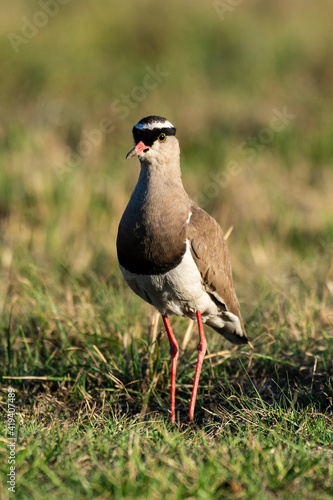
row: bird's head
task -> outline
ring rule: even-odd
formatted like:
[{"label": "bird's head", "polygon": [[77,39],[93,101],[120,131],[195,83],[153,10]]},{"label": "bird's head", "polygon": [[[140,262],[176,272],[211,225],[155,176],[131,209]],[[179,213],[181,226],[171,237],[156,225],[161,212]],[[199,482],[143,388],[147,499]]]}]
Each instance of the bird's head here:
[{"label": "bird's head", "polygon": [[174,158],[179,158],[179,143],[175,136],[176,132],[176,128],[165,118],[158,116],[150,116],[140,120],[133,128],[132,132],[135,142],[134,148],[127,154],[126,159],[130,158],[135,155],[137,155],[141,163],[154,164],[159,164],[162,162],[168,162]]}]

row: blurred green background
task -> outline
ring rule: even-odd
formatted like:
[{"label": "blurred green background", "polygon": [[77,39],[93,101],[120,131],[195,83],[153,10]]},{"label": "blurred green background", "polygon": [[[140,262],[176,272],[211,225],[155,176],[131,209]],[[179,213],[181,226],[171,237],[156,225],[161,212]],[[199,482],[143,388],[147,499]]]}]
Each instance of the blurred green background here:
[{"label": "blurred green background", "polygon": [[101,0],[97,3],[72,1],[28,2],[14,0],[1,9],[0,150],[1,298],[9,309],[18,300],[30,310],[35,284],[40,280],[62,299],[66,282],[78,279],[89,283],[92,276],[102,281],[120,280],[115,251],[117,225],[138,176],[138,160],[125,161],[125,155],[132,146],[131,128],[139,119],[150,114],[166,116],[177,128],[181,147],[184,184],[191,196],[218,219],[225,231],[235,226],[229,241],[236,284],[245,317],[250,314],[267,288],[302,296],[312,293],[325,321],[330,324],[329,304],[332,298],[333,176],[333,125],[332,102],[333,67],[332,4],[305,0],[270,2],[260,0],[237,3],[193,1],[157,3],[145,0],[138,5],[129,2],[113,3]]}]

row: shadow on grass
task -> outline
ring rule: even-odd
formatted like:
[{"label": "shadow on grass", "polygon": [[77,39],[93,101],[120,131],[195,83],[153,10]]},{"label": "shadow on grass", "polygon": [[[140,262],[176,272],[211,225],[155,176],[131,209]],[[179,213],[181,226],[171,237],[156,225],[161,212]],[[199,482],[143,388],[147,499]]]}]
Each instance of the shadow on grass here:
[{"label": "shadow on grass", "polygon": [[[84,422],[98,420],[103,414],[103,418],[117,418],[121,415],[144,419],[146,415],[156,412],[169,418],[169,378],[170,360],[167,352],[162,355],[158,346],[153,355],[149,352],[147,343],[132,341],[131,347],[124,355],[118,347],[116,358],[113,351],[107,360],[96,345],[98,339],[87,337],[84,345],[61,347],[61,343],[40,338],[33,349],[25,337],[16,338],[11,346],[11,367],[9,377],[6,368],[1,383],[4,397],[9,385],[17,388],[21,411],[28,418],[34,416],[46,422],[58,418]],[[301,412],[306,411],[332,415],[333,401],[333,367],[326,352],[308,353],[299,352],[293,356],[279,355],[279,360],[270,354],[250,353],[243,349],[234,348],[230,351],[225,351],[214,367],[208,358],[205,362],[199,387],[195,416],[196,425],[202,427],[211,422],[233,425],[233,421],[263,419],[267,420],[270,410],[287,412],[292,411]],[[195,367],[195,351],[188,361],[185,356],[180,360],[176,392],[176,408],[178,423],[186,422]],[[25,347],[28,351],[22,356]],[[39,351],[37,358],[36,347]]]}]

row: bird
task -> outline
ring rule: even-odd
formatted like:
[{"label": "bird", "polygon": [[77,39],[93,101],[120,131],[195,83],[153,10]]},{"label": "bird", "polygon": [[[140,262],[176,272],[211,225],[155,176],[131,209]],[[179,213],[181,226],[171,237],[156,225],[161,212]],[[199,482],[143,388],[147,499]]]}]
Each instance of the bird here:
[{"label": "bird", "polygon": [[171,358],[171,386],[170,405],[171,421],[175,423],[175,401],[176,375],[179,347],[169,319],[173,315],[180,315],[197,321],[199,333],[198,356],[188,416],[188,421],[193,422],[196,398],[201,370],[207,347],[207,342],[203,326],[206,324],[234,344],[247,344],[248,340],[240,311],[239,303],[234,289],[229,252],[222,229],[218,223],[192,200],[183,187],[180,165],[180,149],[175,126],[164,117],[153,115],[141,119],[132,129],[135,145],[126,156],[126,160],[136,155],[141,163],[139,178],[119,223],[116,246],[119,266],[125,281],[135,293],[158,310],[162,317],[169,340]]}]

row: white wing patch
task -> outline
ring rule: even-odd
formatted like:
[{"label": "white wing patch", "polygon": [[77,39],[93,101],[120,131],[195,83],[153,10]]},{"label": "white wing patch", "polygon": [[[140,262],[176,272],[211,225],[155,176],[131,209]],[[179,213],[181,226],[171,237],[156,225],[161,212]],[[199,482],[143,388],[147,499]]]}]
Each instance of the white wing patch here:
[{"label": "white wing patch", "polygon": [[186,224],[189,224],[192,214],[192,212],[190,212],[186,221]]}]

